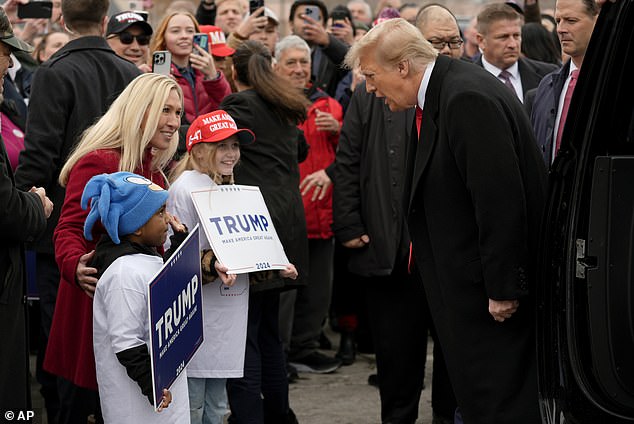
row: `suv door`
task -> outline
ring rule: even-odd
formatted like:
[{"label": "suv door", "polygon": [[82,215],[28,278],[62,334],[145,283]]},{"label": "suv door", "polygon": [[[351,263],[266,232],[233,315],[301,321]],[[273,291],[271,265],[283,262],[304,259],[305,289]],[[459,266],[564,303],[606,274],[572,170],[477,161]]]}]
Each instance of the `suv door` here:
[{"label": "suv door", "polygon": [[562,149],[553,165],[550,176],[550,189],[540,252],[538,295],[538,354],[540,399],[544,423],[634,423],[634,0],[617,0],[602,7],[571,103],[564,133]]}]

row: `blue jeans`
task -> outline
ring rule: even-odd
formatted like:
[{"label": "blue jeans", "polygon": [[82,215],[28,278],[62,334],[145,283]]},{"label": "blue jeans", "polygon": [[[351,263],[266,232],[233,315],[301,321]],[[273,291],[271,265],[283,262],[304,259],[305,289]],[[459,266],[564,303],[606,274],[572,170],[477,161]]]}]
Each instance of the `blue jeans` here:
[{"label": "blue jeans", "polygon": [[226,379],[222,378],[188,378],[188,385],[190,408],[190,414],[191,424],[222,424],[224,416],[228,413],[227,406]]}]

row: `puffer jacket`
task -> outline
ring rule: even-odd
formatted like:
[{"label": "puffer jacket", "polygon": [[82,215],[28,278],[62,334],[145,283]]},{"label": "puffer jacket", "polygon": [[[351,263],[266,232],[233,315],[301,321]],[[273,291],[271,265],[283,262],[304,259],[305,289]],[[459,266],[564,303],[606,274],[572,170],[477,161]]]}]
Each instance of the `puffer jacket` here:
[{"label": "puffer jacket", "polygon": [[189,124],[198,116],[204,114],[217,110],[220,103],[227,95],[231,93],[231,89],[225,76],[220,71],[220,78],[213,80],[204,80],[204,74],[198,70],[194,70],[195,76],[195,90],[193,90],[187,79],[179,72],[176,66],[172,63],[171,68],[171,72],[181,88],[183,92],[185,116]]},{"label": "puffer jacket", "polygon": [[[307,94],[312,103],[308,111],[306,120],[298,126],[304,133],[306,140],[310,147],[309,153],[305,161],[300,164],[300,181],[310,174],[320,170],[324,169],[330,178],[334,180],[333,169],[339,136],[339,130],[335,133],[317,130],[315,122],[317,115],[317,110],[330,113],[339,121],[340,127],[343,119],[343,111],[341,105],[334,99],[318,88],[311,88]],[[302,196],[306,220],[308,239],[327,239],[333,237],[332,224],[333,220],[332,205],[332,198],[333,190],[331,185],[324,199],[312,201],[313,189]]]}]

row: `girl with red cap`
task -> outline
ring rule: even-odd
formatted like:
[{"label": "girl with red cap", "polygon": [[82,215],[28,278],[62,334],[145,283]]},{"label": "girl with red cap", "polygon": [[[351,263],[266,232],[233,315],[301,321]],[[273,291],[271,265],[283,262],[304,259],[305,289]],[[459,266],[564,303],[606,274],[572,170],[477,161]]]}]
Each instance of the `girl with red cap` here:
[{"label": "girl with red cap", "polygon": [[[207,239],[201,238],[201,256],[203,276],[203,291],[204,343],[187,367],[190,404],[191,423],[208,424],[222,423],[227,410],[227,398],[225,387],[227,378],[239,378],[243,376],[249,299],[249,274],[226,274],[227,268],[218,263]],[[240,146],[250,144],[256,140],[253,132],[247,129],[239,129],[229,114],[221,109],[195,118],[187,133],[186,144],[188,153],[176,166],[171,175],[173,182],[169,190],[168,212],[176,216],[190,229],[200,222],[190,194],[193,190],[207,189],[216,185],[233,183],[233,169],[240,159]],[[298,275],[293,265],[289,264],[286,270],[280,271],[281,277],[294,278]]]}]

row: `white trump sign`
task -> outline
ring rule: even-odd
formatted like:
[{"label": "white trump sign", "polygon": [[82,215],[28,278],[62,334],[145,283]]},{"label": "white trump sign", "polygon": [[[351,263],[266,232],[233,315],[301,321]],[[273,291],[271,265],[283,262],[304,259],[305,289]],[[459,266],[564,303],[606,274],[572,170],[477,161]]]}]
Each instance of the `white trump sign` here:
[{"label": "white trump sign", "polygon": [[207,190],[193,191],[191,195],[198,214],[203,225],[204,231],[219,262],[228,267],[228,272],[237,274],[274,269],[284,269],[289,262],[274,227],[262,195],[258,187],[254,186],[232,185],[221,185]]}]

